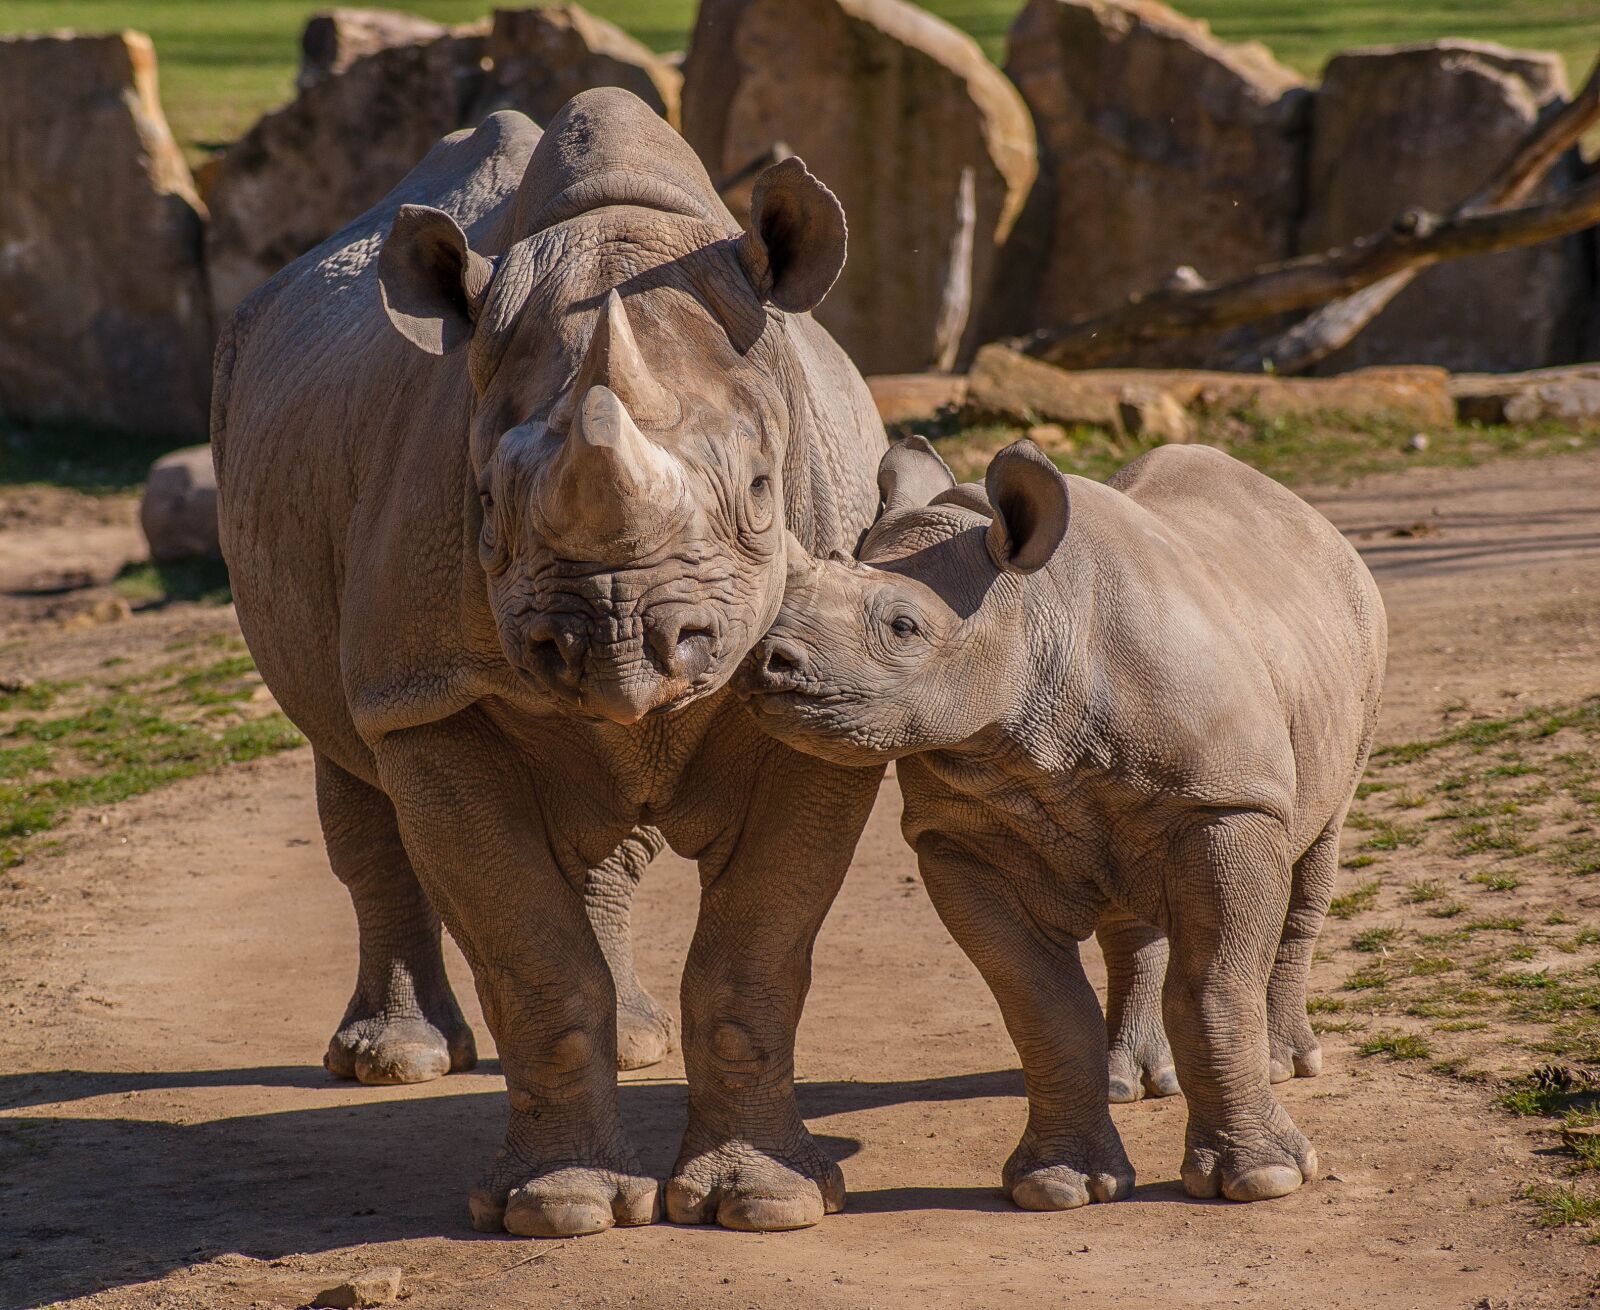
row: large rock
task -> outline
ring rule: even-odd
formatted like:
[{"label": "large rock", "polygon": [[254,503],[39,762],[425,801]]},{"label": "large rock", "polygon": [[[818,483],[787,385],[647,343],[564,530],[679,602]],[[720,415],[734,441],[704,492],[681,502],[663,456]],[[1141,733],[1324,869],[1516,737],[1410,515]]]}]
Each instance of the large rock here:
[{"label": "large rock", "polygon": [[[329,237],[384,196],[441,137],[503,108],[516,108],[543,124],[576,92],[597,86],[622,86],[638,95],[665,117],[675,121],[680,77],[676,70],[620,31],[570,4],[496,12],[492,29],[477,25],[409,38],[407,25],[359,24],[347,18],[327,39],[352,51],[341,71],[336,53],[326,73],[314,74],[289,106],[265,117],[225,155],[207,189],[213,218],[207,243],[213,302],[219,320],[279,268]],[[358,39],[397,37],[402,43],[354,54]]]},{"label": "large rock", "polygon": [[284,265],[320,243],[382,198],[435,143],[460,125],[482,90],[484,36],[469,32],[398,45],[357,58],[345,70],[305,87],[289,105],[262,118],[223,158],[208,188],[212,221],[207,237],[208,268],[215,311],[220,322],[242,299]]},{"label": "large rock", "polygon": [[816,314],[865,373],[897,373],[953,367],[975,348],[975,313],[994,276],[996,257],[1022,207],[1036,172],[1033,130],[1021,98],[971,39],[906,0],[709,0],[701,9],[686,67],[684,114],[686,132],[717,181],[729,178],[781,141],[838,195],[850,220],[850,256],[842,277]]},{"label": "large rock", "polygon": [[1207,27],[1151,0],[1030,0],[1012,25],[1006,68],[1032,110],[1039,138],[1041,177],[1038,198],[1009,258],[1005,301],[992,320],[997,330],[1020,332],[1101,311],[1163,284],[1180,266],[1191,266],[1207,279],[1226,278],[1291,253],[1299,202],[1305,120],[1310,98],[1297,74],[1277,63],[1260,44],[1234,45],[1215,40]]},{"label": "large rock", "polygon": [[140,505],[140,520],[153,561],[164,562],[199,556],[220,556],[216,481],[210,445],[201,445],[174,451],[156,461],[149,472]]},{"label": "large rock", "polygon": [[1551,422],[1586,429],[1600,428],[1600,364],[1570,368],[1541,370],[1516,374],[1459,374],[1449,380],[1460,421],[1520,426]]},{"label": "large rock", "polygon": [[[1299,243],[1306,251],[1323,248],[1384,227],[1408,207],[1446,210],[1482,186],[1542,113],[1564,100],[1567,85],[1557,55],[1516,51],[1484,43],[1460,40],[1347,52],[1329,61],[1316,107],[1306,214]],[[1505,371],[1560,362],[1574,353],[1586,273],[1581,245],[1575,240],[1454,262],[1426,271],[1345,349],[1326,362],[1329,371],[1382,362],[1430,363],[1458,370]],[[1572,186],[1576,161],[1558,166],[1543,195]]]},{"label": "large rock", "polygon": [[358,59],[392,46],[431,40],[449,34],[445,26],[409,13],[378,9],[340,8],[313,15],[303,30],[301,62],[296,84],[301,88],[311,86],[347,69]]},{"label": "large rock", "polygon": [[153,434],[200,435],[207,430],[211,332],[202,259],[203,208],[159,106],[155,54],[149,38],[137,32],[91,37],[60,35],[0,39],[0,412],[13,419],[82,422]]},{"label": "large rock", "polygon": [[491,69],[485,91],[474,108],[473,122],[501,109],[518,109],[543,125],[573,96],[591,87],[616,86],[632,92],[673,125],[678,126],[682,73],[622,30],[575,5],[545,5],[535,9],[496,10],[486,52]]}]

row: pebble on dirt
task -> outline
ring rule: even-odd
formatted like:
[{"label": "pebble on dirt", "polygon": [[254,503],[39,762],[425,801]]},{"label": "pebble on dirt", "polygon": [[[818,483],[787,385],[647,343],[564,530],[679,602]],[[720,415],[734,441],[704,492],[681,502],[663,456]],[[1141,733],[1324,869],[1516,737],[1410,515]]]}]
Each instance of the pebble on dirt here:
[{"label": "pebble on dirt", "polygon": [[332,1310],[350,1310],[357,1307],[375,1307],[388,1305],[399,1297],[403,1272],[399,1266],[385,1266],[365,1271],[343,1282],[319,1292],[310,1304],[314,1307]]}]

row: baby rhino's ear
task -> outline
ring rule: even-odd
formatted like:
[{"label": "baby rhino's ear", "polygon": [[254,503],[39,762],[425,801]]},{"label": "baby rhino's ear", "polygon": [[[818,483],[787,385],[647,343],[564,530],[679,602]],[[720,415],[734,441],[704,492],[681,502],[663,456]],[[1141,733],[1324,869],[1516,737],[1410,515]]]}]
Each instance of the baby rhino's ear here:
[{"label": "baby rhino's ear", "polygon": [[1028,574],[1046,566],[1065,536],[1070,516],[1069,495],[1066,481],[1044,453],[1032,440],[1023,439],[1003,449],[990,461],[985,480],[986,491],[995,513],[985,541],[995,565],[1005,572]]},{"label": "baby rhino's ear", "polygon": [[896,441],[883,456],[878,467],[877,482],[881,498],[880,517],[886,513],[926,506],[936,496],[954,486],[956,479],[925,437],[914,435]]}]

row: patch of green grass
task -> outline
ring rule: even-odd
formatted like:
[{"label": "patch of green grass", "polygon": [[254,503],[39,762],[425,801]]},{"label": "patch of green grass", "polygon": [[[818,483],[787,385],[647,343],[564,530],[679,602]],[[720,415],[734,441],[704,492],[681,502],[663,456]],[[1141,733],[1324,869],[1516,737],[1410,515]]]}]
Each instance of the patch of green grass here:
[{"label": "patch of green grass", "polygon": [[1345,1008],[1345,1002],[1336,997],[1328,996],[1316,996],[1308,998],[1306,1007],[1308,1014],[1338,1013]]},{"label": "patch of green grass", "polygon": [[1359,967],[1346,980],[1342,987],[1349,991],[1369,991],[1381,989],[1389,985],[1393,980],[1393,974],[1382,961],[1373,961]]},{"label": "patch of green grass", "polygon": [[1420,1035],[1391,1032],[1380,1032],[1360,1045],[1358,1052],[1363,1056],[1385,1055],[1393,1060],[1411,1060],[1432,1058],[1433,1052],[1428,1040]]},{"label": "patch of green grass", "polygon": [[1518,916],[1501,916],[1474,920],[1465,925],[1463,931],[1470,933],[1493,931],[1520,932],[1524,927],[1527,920]]},{"label": "patch of green grass", "polygon": [[1491,891],[1500,892],[1512,891],[1522,885],[1522,880],[1512,873],[1502,870],[1486,870],[1472,875],[1469,880],[1471,883],[1482,886]]},{"label": "patch of green grass", "polygon": [[1333,917],[1344,919],[1352,918],[1356,913],[1371,907],[1381,887],[1380,880],[1372,879],[1359,885],[1346,894],[1333,898],[1329,907],[1329,912]]},{"label": "patch of green grass", "polygon": [[1413,975],[1418,977],[1435,976],[1454,971],[1460,966],[1449,956],[1439,956],[1422,956],[1411,961],[1410,968]]},{"label": "patch of green grass", "polygon": [[1365,1021],[1349,1019],[1343,1020],[1329,1020],[1317,1018],[1310,1021],[1313,1031],[1319,1035],[1334,1034],[1348,1034],[1354,1032],[1364,1031],[1368,1025]]},{"label": "patch of green grass", "polygon": [[1397,943],[1402,935],[1402,929],[1394,924],[1365,930],[1354,937],[1351,944],[1356,951],[1364,953],[1386,953],[1389,947]]},{"label": "patch of green grass", "polygon": [[1437,879],[1415,880],[1409,884],[1405,898],[1407,904],[1424,904],[1443,900],[1446,894],[1443,884]]},{"label": "patch of green grass", "polygon": [[1451,900],[1435,904],[1428,911],[1429,917],[1444,919],[1455,918],[1466,910],[1465,904]]},{"label": "patch of green grass", "polygon": [[1372,865],[1378,862],[1378,857],[1369,853],[1361,853],[1342,861],[1341,867],[1351,870],[1358,870]]},{"label": "patch of green grass", "polygon": [[195,558],[160,564],[149,562],[133,563],[124,567],[112,584],[114,592],[134,605],[144,606],[165,604],[170,601],[185,601],[217,605],[230,603],[232,598],[226,566],[218,559]]},{"label": "patch of green grass", "polygon": [[[192,438],[138,436],[82,426],[39,424],[20,425],[0,419],[0,487],[46,483],[102,495],[139,490],[154,460],[180,446],[192,444]],[[4,16],[0,16],[0,28],[6,25]]]},{"label": "patch of green grass", "polygon": [[258,681],[248,657],[230,656],[197,669],[165,670],[129,689],[87,688],[74,698],[84,702],[61,713],[57,687],[46,709],[10,720],[0,732],[0,868],[15,866],[43,833],[53,830],[75,809],[116,803],[179,779],[297,746],[305,740],[281,713],[232,720],[234,707],[248,699]]},{"label": "patch of green grass", "polygon": [[1539,1224],[1545,1227],[1588,1225],[1600,1220],[1600,1194],[1580,1190],[1572,1184],[1551,1184],[1540,1187],[1530,1188],[1522,1195],[1535,1205]]}]

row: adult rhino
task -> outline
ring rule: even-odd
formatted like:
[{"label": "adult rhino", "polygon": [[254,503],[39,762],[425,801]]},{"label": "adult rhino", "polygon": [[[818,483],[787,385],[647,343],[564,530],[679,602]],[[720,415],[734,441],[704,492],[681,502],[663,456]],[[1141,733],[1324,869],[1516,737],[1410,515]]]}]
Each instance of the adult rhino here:
[{"label": "adult rhino", "polygon": [[633,881],[663,841],[700,864],[702,904],[682,983],[689,1125],[665,1197],[671,1219],[761,1230],[806,1226],[843,1204],[843,1179],[806,1131],[794,1102],[791,1059],[816,934],[841,881],[881,776],[798,755],[760,732],[724,684],[776,614],[785,586],[785,529],[819,553],[854,547],[876,508],[874,472],[885,438],[862,380],[809,314],[845,260],[845,219],[834,197],[792,158],[759,179],[749,230],[741,234],[688,146],[635,97],[610,88],[576,96],[544,132],[511,112],[445,139],[379,206],[275,277],[237,311],[218,350],[213,425],[224,545],[243,629],[268,686],[314,745],[319,809],[331,863],[353,898],[361,936],[357,990],[326,1058],[332,1072],[370,1082],[415,1081],[472,1065],[474,1044],[444,977],[439,916],[467,955],[509,1087],[510,1120],[503,1151],[470,1198],[475,1226],[527,1235],[573,1235],[652,1220],[659,1205],[618,1117],[618,1000],[631,1041],[664,1050],[662,1017],[633,981],[626,916]]}]

